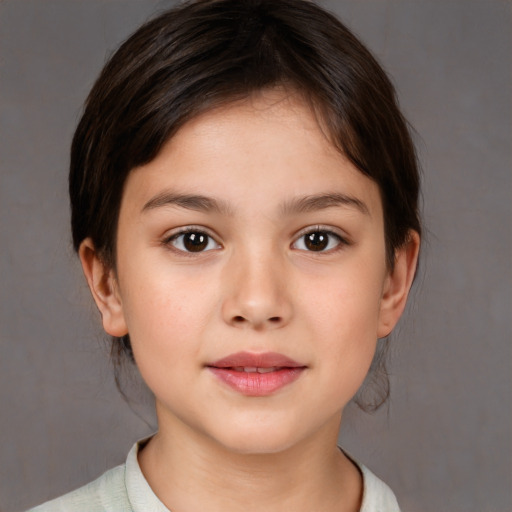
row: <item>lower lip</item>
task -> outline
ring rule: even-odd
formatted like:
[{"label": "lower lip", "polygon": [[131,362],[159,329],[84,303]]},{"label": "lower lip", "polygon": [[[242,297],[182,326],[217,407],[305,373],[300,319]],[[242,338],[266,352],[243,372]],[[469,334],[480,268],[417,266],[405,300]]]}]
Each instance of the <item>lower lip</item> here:
[{"label": "lower lip", "polygon": [[236,371],[230,368],[209,367],[209,369],[219,379],[236,391],[246,396],[255,396],[253,397],[267,396],[279,390],[297,380],[305,369],[304,367],[283,368],[278,370],[266,373]]}]

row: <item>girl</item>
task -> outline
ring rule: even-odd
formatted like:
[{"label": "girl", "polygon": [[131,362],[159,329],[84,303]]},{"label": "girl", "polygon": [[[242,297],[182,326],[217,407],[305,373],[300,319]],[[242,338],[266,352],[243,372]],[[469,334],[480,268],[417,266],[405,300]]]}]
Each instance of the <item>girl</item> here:
[{"label": "girl", "polygon": [[[87,486],[35,509],[41,511],[260,511],[395,512],[399,510],[391,489],[335,445],[343,410],[361,385],[371,367],[379,339],[388,336],[402,314],[415,273],[420,241],[420,224],[417,205],[419,181],[414,148],[389,79],[361,43],[333,16],[306,0],[197,0],[180,5],[149,22],[128,39],[106,65],[89,96],[72,144],[70,183],[73,240],[106,332],[113,337],[113,353],[132,359],[155,397],[159,432],[132,447],[126,462]],[[388,395],[385,382],[369,407],[377,407]]]}]

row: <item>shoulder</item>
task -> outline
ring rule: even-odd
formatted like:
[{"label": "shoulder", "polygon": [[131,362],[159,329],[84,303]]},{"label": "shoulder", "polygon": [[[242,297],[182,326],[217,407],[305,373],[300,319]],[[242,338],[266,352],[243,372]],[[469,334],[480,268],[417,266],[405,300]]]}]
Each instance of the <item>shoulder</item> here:
[{"label": "shoulder", "polygon": [[82,487],[63,496],[45,503],[27,512],[103,512],[115,510],[117,512],[131,512],[130,504],[127,496],[125,484],[125,465],[123,464],[108,471],[92,482]]},{"label": "shoulder", "polygon": [[362,503],[359,512],[401,512],[396,498],[392,490],[381,480],[365,466],[352,457],[347,451],[340,447],[340,449],[345,455],[358,469],[363,479],[363,490]]},{"label": "shoulder", "polygon": [[392,490],[381,480],[376,476],[367,468],[363,465],[357,464],[363,476],[364,486],[362,504],[360,512],[400,512],[400,510],[395,496]]}]

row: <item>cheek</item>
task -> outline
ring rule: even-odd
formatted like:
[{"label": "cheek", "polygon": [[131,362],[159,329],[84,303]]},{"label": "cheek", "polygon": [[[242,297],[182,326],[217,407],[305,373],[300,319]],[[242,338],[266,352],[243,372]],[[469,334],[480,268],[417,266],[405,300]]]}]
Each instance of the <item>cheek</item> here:
[{"label": "cheek", "polygon": [[374,265],[367,265],[362,261],[351,265],[347,265],[337,271],[319,277],[306,284],[296,296],[308,299],[303,304],[304,311],[309,310],[311,319],[324,327],[327,338],[337,337],[355,341],[376,337],[385,272],[384,264],[381,268]]},{"label": "cheek", "polygon": [[126,307],[127,324],[137,368],[146,384],[156,397],[179,401],[187,397],[191,384],[191,376],[195,375],[200,363],[200,341],[204,334],[205,294],[194,295],[190,287],[181,288],[179,283],[173,283],[170,289],[170,283],[162,280],[157,283],[147,282],[139,288],[140,294],[127,302]]},{"label": "cheek", "polygon": [[384,271],[363,265],[352,267],[351,272],[342,272],[317,284],[309,302],[303,305],[303,310],[315,332],[314,336],[315,350],[317,357],[316,364],[322,367],[321,373],[325,379],[325,388],[334,400],[345,402],[351,399],[363,381],[371,364],[377,344],[381,294]]},{"label": "cheek", "polygon": [[140,367],[147,361],[157,366],[174,365],[185,354],[197,353],[200,340],[214,311],[217,299],[213,290],[208,290],[205,285],[205,281],[192,278],[186,272],[174,273],[160,271],[152,265],[152,272],[145,275],[140,274],[136,279],[132,278],[123,291],[123,309],[135,356]]},{"label": "cheek", "polygon": [[326,306],[319,320],[319,327],[321,331],[319,335],[323,341],[325,354],[322,354],[331,367],[343,368],[345,372],[354,370],[358,372],[362,370],[365,374],[373,357],[378,337],[377,335],[379,312],[379,301],[377,297],[371,297],[354,294],[333,294],[332,302]]}]

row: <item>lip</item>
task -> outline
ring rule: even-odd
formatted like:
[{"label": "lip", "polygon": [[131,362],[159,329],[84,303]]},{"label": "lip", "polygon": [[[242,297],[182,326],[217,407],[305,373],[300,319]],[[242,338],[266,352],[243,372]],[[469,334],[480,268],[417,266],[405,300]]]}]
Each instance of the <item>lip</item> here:
[{"label": "lip", "polygon": [[293,360],[281,354],[272,352],[260,353],[239,352],[228,356],[205,366],[225,384],[243,395],[256,397],[267,396],[272,394],[295,381],[300,377],[307,366]]}]

